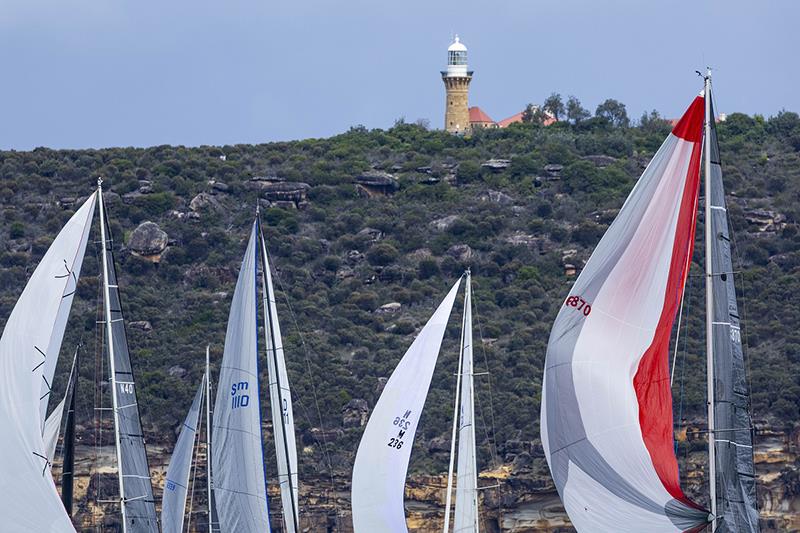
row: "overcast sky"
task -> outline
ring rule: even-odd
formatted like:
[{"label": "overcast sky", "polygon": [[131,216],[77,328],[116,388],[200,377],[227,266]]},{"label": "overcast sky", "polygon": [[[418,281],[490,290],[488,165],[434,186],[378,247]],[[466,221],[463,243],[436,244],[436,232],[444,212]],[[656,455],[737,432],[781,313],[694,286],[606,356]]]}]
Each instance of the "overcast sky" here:
[{"label": "overcast sky", "polygon": [[540,102],[553,91],[578,97],[590,110],[607,97],[625,102],[632,117],[638,118],[644,110],[656,109],[668,117],[678,116],[702,86],[694,71],[708,64],[714,66],[717,110],[772,115],[783,109],[800,111],[800,0],[672,0],[666,3],[640,0],[289,0],[0,0],[0,149],[63,148],[250,143],[329,136],[359,124],[372,128],[388,128],[399,116],[411,121],[426,117],[435,128],[443,123],[444,89],[440,77],[451,36],[457,32],[468,47],[470,68],[475,70],[469,105],[478,105],[497,121],[520,110],[529,102]]}]

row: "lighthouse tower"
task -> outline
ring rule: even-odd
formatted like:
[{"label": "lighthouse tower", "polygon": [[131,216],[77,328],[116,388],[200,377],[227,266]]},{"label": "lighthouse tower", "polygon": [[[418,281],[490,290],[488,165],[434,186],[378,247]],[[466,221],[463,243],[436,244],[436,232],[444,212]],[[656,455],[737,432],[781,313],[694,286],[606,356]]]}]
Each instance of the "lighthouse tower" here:
[{"label": "lighthouse tower", "polygon": [[447,70],[441,72],[446,91],[445,128],[448,132],[460,134],[468,133],[470,128],[468,105],[468,90],[472,77],[473,72],[467,70],[467,49],[456,34],[454,41],[448,48],[448,59]]}]

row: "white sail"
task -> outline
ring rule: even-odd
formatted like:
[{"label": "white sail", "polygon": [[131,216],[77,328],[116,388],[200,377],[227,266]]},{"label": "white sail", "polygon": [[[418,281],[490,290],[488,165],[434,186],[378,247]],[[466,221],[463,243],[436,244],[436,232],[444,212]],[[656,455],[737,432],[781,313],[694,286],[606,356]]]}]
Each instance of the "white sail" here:
[{"label": "white sail", "polygon": [[47,454],[42,436],[43,412],[40,405],[45,378],[48,392],[57,353],[50,351],[52,338],[64,335],[55,331],[62,313],[68,313],[68,303],[74,280],[73,276],[74,266],[81,263],[97,197],[93,194],[70,219],[56,238],[35,270],[11,313],[0,340],[0,427],[4,428],[0,434],[0,514],[4,531],[37,531],[48,532],[75,531],[61,502],[48,468]]},{"label": "white sail", "polygon": [[48,417],[45,422],[42,436],[43,438],[47,458],[52,462],[55,456],[65,406],[67,398],[66,397],[61,400]]},{"label": "white sail", "polygon": [[456,481],[456,501],[454,517],[454,533],[460,533],[464,532],[475,533],[479,532],[476,451],[474,420],[474,373],[472,339],[471,285],[468,273],[466,283],[462,340],[461,367],[461,390],[458,432],[458,457]]},{"label": "white sail", "polygon": [[355,533],[392,532],[407,532],[403,500],[406,474],[418,421],[424,405],[446,326],[460,283],[460,278],[428,322],[420,332],[388,380],[368,422],[359,446],[353,470],[352,489],[352,514]]},{"label": "white sail", "polygon": [[188,490],[192,459],[201,405],[204,393],[206,376],[204,375],[182,427],[167,469],[165,485],[162,502],[161,524],[163,533],[181,533],[183,529],[186,500]]},{"label": "white sail", "polygon": [[275,296],[265,242],[259,230],[261,245],[263,269],[265,329],[267,351],[270,401],[278,470],[278,475],[285,529],[289,533],[296,533],[299,528],[298,484],[297,454],[296,449],[292,401],[285,361],[280,327],[278,319]]},{"label": "white sail", "polygon": [[221,531],[243,533],[270,531],[263,458],[257,354],[257,310],[256,287],[257,253],[257,227],[254,223],[231,304],[213,416],[212,445],[213,489]]}]

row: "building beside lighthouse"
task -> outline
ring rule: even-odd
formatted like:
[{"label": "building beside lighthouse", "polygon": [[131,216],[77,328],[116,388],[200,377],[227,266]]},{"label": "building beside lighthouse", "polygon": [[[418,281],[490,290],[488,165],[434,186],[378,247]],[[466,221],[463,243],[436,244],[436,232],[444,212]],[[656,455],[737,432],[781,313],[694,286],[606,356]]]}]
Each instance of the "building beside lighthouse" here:
[{"label": "building beside lighthouse", "polygon": [[[468,70],[467,49],[457,34],[448,48],[447,70],[440,72],[446,91],[445,114],[444,126],[445,130],[451,133],[464,135],[478,129],[484,129],[505,128],[512,124],[523,121],[524,110],[502,120],[496,122],[485,112],[481,108],[476,106],[470,107],[468,95],[469,88],[473,75],[473,70]],[[547,126],[555,122],[555,118],[547,113],[543,125]]]},{"label": "building beside lighthouse", "polygon": [[471,129],[468,102],[468,92],[473,72],[468,70],[467,57],[467,49],[456,34],[454,41],[448,48],[448,57],[447,70],[441,72],[446,91],[445,123],[444,127],[448,132],[460,134],[468,133]]}]

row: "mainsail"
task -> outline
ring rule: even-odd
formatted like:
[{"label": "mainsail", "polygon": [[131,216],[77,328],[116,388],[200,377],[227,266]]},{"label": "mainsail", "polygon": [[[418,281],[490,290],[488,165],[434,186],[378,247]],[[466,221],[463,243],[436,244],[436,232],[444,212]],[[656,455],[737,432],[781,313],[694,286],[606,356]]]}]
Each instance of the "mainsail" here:
[{"label": "mainsail", "polygon": [[353,469],[352,488],[352,516],[355,533],[392,532],[407,532],[404,508],[404,495],[405,479],[417,425],[426,399],[435,365],[448,321],[461,280],[459,279],[413,342],[388,380],[367,424],[358,449]]},{"label": "mainsail", "polygon": [[106,350],[109,356],[116,439],[118,471],[123,522],[123,530],[128,533],[139,532],[158,533],[158,525],[148,464],[126,334],[113,252],[113,242],[110,236],[102,196],[100,196],[100,218],[104,299],[104,324],[106,332]]},{"label": "mainsail", "polygon": [[207,376],[204,375],[182,427],[166,472],[166,478],[162,504],[161,520],[163,533],[182,533],[183,529],[186,500],[191,470],[191,466],[201,406],[205,389]]},{"label": "mainsail", "polygon": [[299,529],[298,484],[297,454],[296,449],[292,402],[277,311],[275,296],[265,242],[259,226],[259,233],[262,262],[262,282],[264,294],[264,314],[269,380],[270,401],[277,461],[278,479],[280,488],[285,530],[289,533],[296,533]]},{"label": "mainsail", "polygon": [[705,98],[697,97],[649,164],[573,286],[556,319],[548,344],[542,389],[541,430],[542,443],[554,482],[571,520],[578,531],[607,532],[673,532],[705,527],[709,514],[687,499],[680,487],[677,463],[673,449],[673,418],[667,354],[671,331],[691,261],[697,208]]},{"label": "mainsail", "polygon": [[[716,472],[717,480],[717,514],[722,518],[716,532],[759,532],[753,453],[753,441],[749,393],[746,379],[740,331],[740,317],[737,304],[731,255],[731,244],[722,177],[721,163],[715,123],[711,119],[707,147],[710,157],[709,180],[710,199],[709,204],[711,239],[710,256],[712,297],[711,324],[713,334],[714,402]],[[713,105],[709,116],[714,117]]]},{"label": "mainsail", "polygon": [[245,533],[270,531],[263,456],[257,354],[257,288],[256,284],[258,249],[258,226],[254,223],[235,289],[230,311],[213,416],[212,447],[213,491],[221,530]]},{"label": "mainsail", "polygon": [[43,397],[48,395],[58,351],[52,340],[63,336],[64,314],[68,314],[77,276],[76,266],[81,265],[97,197],[93,193],[68,221],[37,266],[10,315],[0,338],[0,427],[4,428],[0,434],[0,513],[4,529],[10,531],[43,531],[52,532],[75,531],[60,500],[48,468],[49,461],[42,436],[42,427],[44,420]]}]

